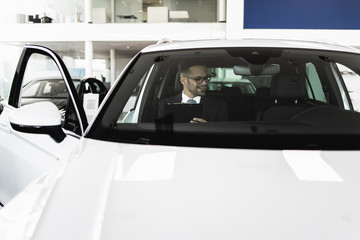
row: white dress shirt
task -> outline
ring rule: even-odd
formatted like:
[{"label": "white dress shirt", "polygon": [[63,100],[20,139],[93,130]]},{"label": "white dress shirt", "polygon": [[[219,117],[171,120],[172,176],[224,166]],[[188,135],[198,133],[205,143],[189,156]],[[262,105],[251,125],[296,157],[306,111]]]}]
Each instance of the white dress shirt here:
[{"label": "white dress shirt", "polygon": [[[188,100],[192,98],[189,98],[186,94],[185,96],[184,92],[182,92],[182,99],[181,103],[187,103]],[[201,96],[195,96],[197,97],[193,98],[196,102],[198,104],[199,104],[201,100]]]}]

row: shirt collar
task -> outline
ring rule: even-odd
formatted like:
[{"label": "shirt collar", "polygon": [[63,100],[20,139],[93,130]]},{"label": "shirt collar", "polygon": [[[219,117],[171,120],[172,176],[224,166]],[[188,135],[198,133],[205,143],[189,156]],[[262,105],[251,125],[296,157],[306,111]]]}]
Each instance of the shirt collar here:
[{"label": "shirt collar", "polygon": [[[182,92],[182,99],[181,103],[188,103],[186,102],[190,99],[186,94],[185,96],[184,92]],[[197,97],[193,98],[196,102],[198,104],[199,104],[201,100],[201,96],[195,96]]]}]

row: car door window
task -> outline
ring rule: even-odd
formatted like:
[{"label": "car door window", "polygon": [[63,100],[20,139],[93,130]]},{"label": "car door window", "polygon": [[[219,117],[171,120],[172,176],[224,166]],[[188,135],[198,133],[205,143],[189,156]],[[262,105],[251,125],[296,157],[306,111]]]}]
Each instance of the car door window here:
[{"label": "car door window", "polygon": [[355,111],[360,112],[360,76],[354,71],[347,67],[341,64],[336,64],[339,69],[349,94],[353,107]]},{"label": "car door window", "polygon": [[125,106],[122,111],[117,122],[125,122],[129,123],[133,121],[135,113],[137,115],[138,115],[138,111],[137,113],[135,112],[136,108],[135,107],[138,99],[140,95],[140,91],[143,84],[147,76],[148,72],[146,72],[142,77],[140,81],[136,87],[132,90],[132,93],[125,105]]},{"label": "car door window", "polygon": [[62,124],[65,128],[65,118],[66,110],[68,99],[68,94],[65,81],[55,63],[50,58],[40,54],[32,54],[29,59],[25,70],[22,84],[22,88],[20,98],[20,106],[43,101],[49,101],[55,104],[59,110],[62,118]]},{"label": "car door window", "polygon": [[324,89],[321,83],[320,78],[317,72],[316,68],[313,63],[306,63],[306,72],[308,81],[306,83],[307,90],[309,98],[315,100],[323,102],[327,102],[324,91],[323,89]]},{"label": "car door window", "polygon": [[66,99],[68,94],[66,89],[65,82],[55,64],[52,60],[42,55],[38,54],[32,54],[28,61],[28,63],[24,73],[24,77],[22,82],[21,99],[20,97],[21,106],[27,105],[27,104],[46,100],[54,103],[60,109],[66,106]]}]

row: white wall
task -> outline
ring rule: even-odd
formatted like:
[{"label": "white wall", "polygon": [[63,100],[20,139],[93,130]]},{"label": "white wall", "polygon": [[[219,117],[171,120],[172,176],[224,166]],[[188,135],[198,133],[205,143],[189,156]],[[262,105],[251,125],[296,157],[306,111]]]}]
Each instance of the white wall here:
[{"label": "white wall", "polygon": [[5,45],[0,45],[0,97],[5,99],[8,95],[10,90],[11,85],[19,58],[21,54],[22,49],[21,47]]},{"label": "white wall", "polygon": [[0,8],[0,22],[1,24],[16,23],[16,12],[17,6],[16,1],[12,1],[0,0],[1,7]]},{"label": "white wall", "polygon": [[244,22],[244,18],[243,14],[244,10],[244,0],[227,0],[226,9],[226,38],[231,39],[238,38],[242,36]]},{"label": "white wall", "polygon": [[118,54],[117,53],[116,60],[116,79],[119,76],[123,69],[124,69],[131,59],[132,58],[122,56]]}]

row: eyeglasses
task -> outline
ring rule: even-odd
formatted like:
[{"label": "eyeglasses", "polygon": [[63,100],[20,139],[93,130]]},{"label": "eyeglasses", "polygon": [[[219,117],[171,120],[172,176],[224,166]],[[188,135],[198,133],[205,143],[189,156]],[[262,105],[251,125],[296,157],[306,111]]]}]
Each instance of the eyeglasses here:
[{"label": "eyeglasses", "polygon": [[213,77],[209,74],[207,74],[207,75],[203,77],[201,76],[192,77],[185,75],[184,75],[185,77],[196,81],[197,84],[199,84],[203,83],[204,80],[207,84],[211,79]]}]

